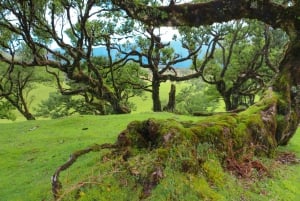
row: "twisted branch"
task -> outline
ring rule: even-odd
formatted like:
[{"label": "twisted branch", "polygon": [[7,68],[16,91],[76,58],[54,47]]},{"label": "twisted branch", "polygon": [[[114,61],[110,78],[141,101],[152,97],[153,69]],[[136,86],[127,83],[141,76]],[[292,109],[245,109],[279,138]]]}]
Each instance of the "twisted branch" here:
[{"label": "twisted branch", "polygon": [[92,146],[82,150],[79,150],[70,155],[70,156],[69,160],[62,165],[57,168],[57,169],[51,178],[52,188],[52,193],[54,197],[55,200],[58,200],[60,195],[60,192],[62,188],[62,185],[60,181],[59,180],[59,176],[61,172],[67,169],[74,164],[79,157],[92,151],[93,152],[101,151],[103,149],[112,149],[117,147],[117,145],[116,144],[112,144],[106,143],[100,145],[96,144]]}]

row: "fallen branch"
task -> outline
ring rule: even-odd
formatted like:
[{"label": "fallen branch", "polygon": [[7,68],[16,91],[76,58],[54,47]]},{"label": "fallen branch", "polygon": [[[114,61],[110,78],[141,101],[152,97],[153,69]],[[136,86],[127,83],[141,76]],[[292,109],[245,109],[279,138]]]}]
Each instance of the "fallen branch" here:
[{"label": "fallen branch", "polygon": [[59,176],[61,172],[67,169],[76,162],[76,161],[79,157],[92,151],[92,152],[96,152],[101,150],[104,149],[112,149],[117,147],[117,145],[113,144],[104,144],[100,145],[96,144],[92,146],[82,150],[79,150],[70,155],[70,156],[69,160],[58,168],[55,172],[51,178],[52,186],[52,193],[54,197],[55,200],[59,199],[60,191],[62,189],[62,185],[60,181],[59,180]]}]

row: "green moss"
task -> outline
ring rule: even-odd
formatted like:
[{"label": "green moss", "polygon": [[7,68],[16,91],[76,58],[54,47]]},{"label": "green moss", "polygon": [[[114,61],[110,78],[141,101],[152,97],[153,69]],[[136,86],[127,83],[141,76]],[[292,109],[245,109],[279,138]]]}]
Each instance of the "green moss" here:
[{"label": "green moss", "polygon": [[210,186],[205,178],[201,177],[199,177],[191,176],[190,181],[191,179],[191,184],[190,184],[193,190],[197,192],[203,200],[220,201],[225,201],[225,198],[215,190],[211,187]]},{"label": "green moss", "polygon": [[180,172],[176,171],[175,172],[173,168],[168,167],[165,174],[166,176],[155,189],[153,189],[151,196],[147,199],[145,200],[154,201],[180,201],[184,200],[195,201],[201,200],[200,194],[195,190],[191,184],[190,177]]},{"label": "green moss", "polygon": [[234,143],[236,147],[242,147],[246,142],[247,144],[246,140],[250,138],[245,138],[245,135],[248,135],[247,129],[248,131],[248,129],[245,123],[241,122],[242,123],[237,124],[235,128],[234,126],[234,133],[233,131],[234,136],[233,139],[233,143]]},{"label": "green moss", "polygon": [[288,73],[281,73],[279,79],[276,79],[276,83],[273,84],[279,89],[284,89],[282,90],[276,90],[279,91],[285,91],[287,92],[286,88],[287,89],[291,88],[289,87],[290,83],[290,76],[289,78]]},{"label": "green moss", "polygon": [[131,179],[127,177],[122,177],[125,175],[117,175],[116,173],[116,175],[108,177],[104,177],[103,180],[94,182],[91,181],[91,184],[95,184],[87,188],[82,188],[77,191],[73,192],[73,196],[68,196],[68,198],[62,200],[67,200],[74,201],[72,200],[86,201],[90,201],[95,200],[99,201],[116,200],[120,201],[133,200],[139,200],[140,190],[141,192],[141,187],[135,187],[135,192],[137,193],[129,193],[132,189],[134,185],[134,180]]},{"label": "green moss", "polygon": [[211,159],[206,161],[205,161],[203,165],[202,166],[204,172],[210,182],[212,182],[215,186],[219,187],[223,187],[224,183],[225,175],[222,167],[218,160],[219,159]]},{"label": "green moss", "polygon": [[286,124],[286,120],[284,115],[276,115],[277,129],[278,130],[282,132],[282,131],[284,128]]},{"label": "green moss", "polygon": [[159,148],[155,150],[156,152],[157,158],[160,160],[166,160],[168,158],[169,154],[169,153],[168,149],[164,148]]}]

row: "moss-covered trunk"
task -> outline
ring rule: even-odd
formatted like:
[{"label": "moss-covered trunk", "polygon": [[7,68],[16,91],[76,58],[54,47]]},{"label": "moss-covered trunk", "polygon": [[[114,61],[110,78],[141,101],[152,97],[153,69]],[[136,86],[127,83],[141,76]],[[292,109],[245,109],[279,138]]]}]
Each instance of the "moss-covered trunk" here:
[{"label": "moss-covered trunk", "polygon": [[297,128],[299,123],[300,113],[300,104],[299,106],[300,95],[300,41],[298,37],[291,41],[289,46],[286,52],[285,56],[280,65],[280,71],[277,78],[274,80],[273,88],[276,93],[278,97],[276,112],[276,120],[277,126],[275,135],[278,145],[284,145],[288,143],[288,142],[294,134]]}]

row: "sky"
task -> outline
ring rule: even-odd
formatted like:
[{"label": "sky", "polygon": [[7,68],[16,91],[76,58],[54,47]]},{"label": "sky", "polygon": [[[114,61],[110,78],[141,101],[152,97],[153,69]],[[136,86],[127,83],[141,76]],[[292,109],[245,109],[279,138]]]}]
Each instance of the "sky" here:
[{"label": "sky", "polygon": [[[179,33],[177,29],[176,28],[168,27],[162,27],[158,29],[156,33],[160,33],[162,41],[167,42],[171,41],[173,37],[174,34],[179,35]],[[72,21],[75,22],[77,21],[77,15],[75,12],[71,14]],[[52,49],[56,49],[60,47],[55,43],[53,42],[50,46]],[[70,44],[70,41],[66,35],[67,34],[63,34],[64,40],[66,43]],[[191,2],[191,0],[177,0],[179,4],[184,3]],[[167,5],[169,4],[170,0],[163,0],[162,2]],[[57,25],[57,29],[61,29],[58,27],[62,27],[62,23],[58,22]],[[63,28],[66,29],[67,29],[71,27],[67,24],[64,24]],[[58,31],[59,33],[61,32],[59,31]],[[48,17],[50,18],[50,16]],[[50,21],[50,19],[48,20]]]}]

